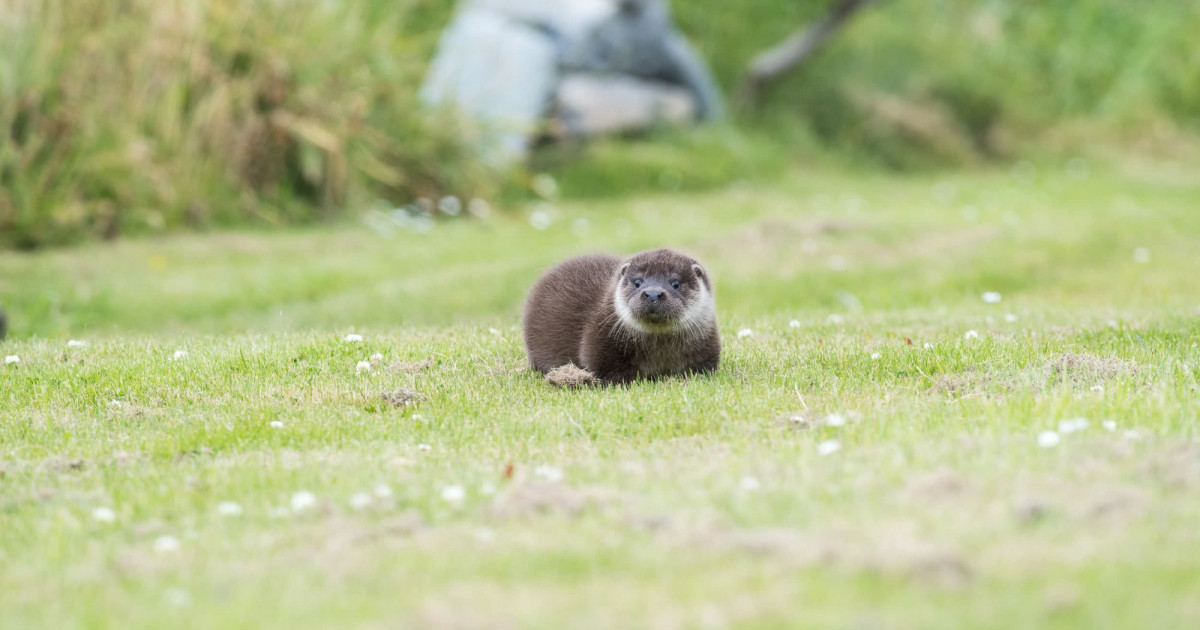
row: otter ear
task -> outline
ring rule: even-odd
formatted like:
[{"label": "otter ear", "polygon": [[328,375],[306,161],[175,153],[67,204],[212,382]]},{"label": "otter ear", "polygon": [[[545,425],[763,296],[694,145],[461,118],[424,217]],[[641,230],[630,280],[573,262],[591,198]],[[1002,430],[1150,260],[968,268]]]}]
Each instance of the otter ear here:
[{"label": "otter ear", "polygon": [[630,265],[630,263],[625,263],[620,267],[618,277],[624,277]]},{"label": "otter ear", "polygon": [[706,273],[702,266],[697,263],[692,264],[692,269],[695,274],[697,278],[701,278],[702,279],[706,277]]}]

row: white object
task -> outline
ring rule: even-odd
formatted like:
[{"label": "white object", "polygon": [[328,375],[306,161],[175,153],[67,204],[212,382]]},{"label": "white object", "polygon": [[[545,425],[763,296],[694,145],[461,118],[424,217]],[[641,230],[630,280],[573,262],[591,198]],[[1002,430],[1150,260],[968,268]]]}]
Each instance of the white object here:
[{"label": "white object", "polygon": [[824,421],[824,425],[832,427],[840,427],[846,424],[846,418],[840,414],[836,413],[828,415]]},{"label": "white object", "polygon": [[464,500],[465,496],[465,489],[459,485],[451,485],[443,488],[441,492],[442,499],[451,503],[458,503]]},{"label": "white object", "polygon": [[86,341],[72,339],[68,341],[68,347],[83,347],[87,345]]},{"label": "white object", "polygon": [[92,512],[92,516],[94,520],[105,523],[113,523],[116,519],[116,514],[111,508],[105,507],[97,507]]},{"label": "white object", "polygon": [[740,329],[737,333],[738,339],[750,337],[754,335],[754,333],[750,328]]},{"label": "white object", "polygon": [[356,510],[362,510],[369,506],[373,500],[370,494],[364,492],[360,492],[355,494],[350,498],[349,503],[352,508]]},{"label": "white object", "polygon": [[154,546],[154,550],[159,553],[171,553],[179,550],[180,546],[180,541],[176,537],[168,535],[164,535],[158,537],[155,541]]},{"label": "white object", "polygon": [[5,358],[5,364],[16,364],[20,362],[20,357],[17,355],[7,355]]},{"label": "white object", "polygon": [[1060,437],[1058,433],[1054,431],[1047,430],[1039,433],[1037,440],[1039,447],[1048,449],[1056,447],[1060,441]]},{"label": "white object", "polygon": [[356,365],[356,372],[359,373],[366,372],[370,371],[372,367],[370,361],[359,361]]},{"label": "white object", "polygon": [[344,337],[344,341],[349,342],[360,342],[364,339],[362,335],[358,334],[352,334],[348,334]]},{"label": "white object", "polygon": [[793,319],[789,321],[788,326],[791,328],[800,328],[802,324],[799,320]]},{"label": "white object", "polygon": [[292,495],[291,500],[291,507],[294,512],[301,512],[313,508],[317,501],[315,495],[307,491],[300,491]]},{"label": "white object", "polygon": [[185,350],[176,350],[172,356],[172,360],[180,360],[188,356],[188,352]]},{"label": "white object", "polygon": [[841,450],[841,443],[837,440],[827,440],[818,444],[817,449],[818,454],[822,456],[827,456]]},{"label": "white object", "polygon": [[238,503],[230,501],[225,501],[218,504],[217,510],[220,515],[227,516],[240,516],[243,512],[242,508]]},{"label": "white object", "polygon": [[964,338],[969,340],[972,339],[977,339],[980,335],[974,330],[970,330],[965,333]]},{"label": "white object", "polygon": [[982,300],[986,303],[993,304],[1001,302],[1003,296],[998,292],[986,292],[982,294]]}]

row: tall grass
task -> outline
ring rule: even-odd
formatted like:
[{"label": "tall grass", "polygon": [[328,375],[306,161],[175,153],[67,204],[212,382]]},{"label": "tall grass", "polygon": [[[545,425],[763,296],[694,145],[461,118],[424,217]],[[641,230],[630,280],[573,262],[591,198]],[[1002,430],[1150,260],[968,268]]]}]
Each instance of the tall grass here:
[{"label": "tall grass", "polygon": [[66,242],[89,235],[109,237],[125,232],[243,222],[283,223],[325,218],[356,197],[382,196],[398,199],[485,186],[490,178],[463,150],[452,125],[423,121],[412,90],[422,72],[430,38],[405,30],[412,3],[242,0],[8,1],[1,4],[0,57],[4,62],[0,90],[0,239],[5,246],[28,247]]}]

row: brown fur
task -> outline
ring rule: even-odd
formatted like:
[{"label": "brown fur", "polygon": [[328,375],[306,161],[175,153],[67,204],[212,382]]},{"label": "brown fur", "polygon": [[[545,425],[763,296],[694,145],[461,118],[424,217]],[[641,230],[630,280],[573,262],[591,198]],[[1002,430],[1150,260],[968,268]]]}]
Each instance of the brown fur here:
[{"label": "brown fur", "polygon": [[[524,334],[530,365],[544,373],[573,362],[607,384],[628,382],[635,379],[714,371],[719,363],[720,343],[715,316],[714,290],[708,272],[693,259],[674,251],[663,249],[643,252],[623,261],[607,255],[587,256],[566,261],[545,274],[533,287],[525,303]],[[620,305],[628,306],[623,318]]]}]

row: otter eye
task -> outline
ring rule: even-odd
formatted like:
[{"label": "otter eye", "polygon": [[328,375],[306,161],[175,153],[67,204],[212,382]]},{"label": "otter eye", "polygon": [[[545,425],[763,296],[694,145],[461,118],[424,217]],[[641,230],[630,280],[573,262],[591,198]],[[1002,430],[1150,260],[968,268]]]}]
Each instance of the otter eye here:
[{"label": "otter eye", "polygon": [[675,289],[679,289],[680,285],[680,281],[672,281],[671,286]]},{"label": "otter eye", "polygon": [[636,287],[640,287],[642,284],[642,280],[640,279],[637,279],[633,280],[633,285]]}]

